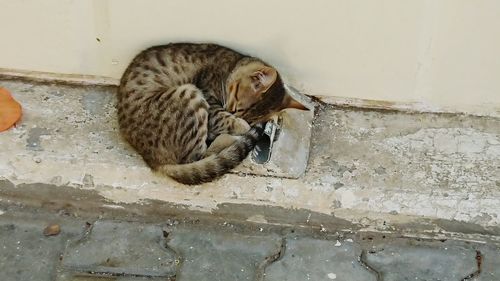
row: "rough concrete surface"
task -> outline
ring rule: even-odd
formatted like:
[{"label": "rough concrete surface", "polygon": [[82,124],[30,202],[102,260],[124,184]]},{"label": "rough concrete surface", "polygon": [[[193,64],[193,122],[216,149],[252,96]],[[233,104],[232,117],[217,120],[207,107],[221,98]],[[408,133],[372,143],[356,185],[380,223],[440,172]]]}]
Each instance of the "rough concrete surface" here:
[{"label": "rough concrete surface", "polygon": [[[423,217],[435,220],[423,232],[441,233],[451,229],[455,232],[483,232],[498,235],[500,216],[500,119],[460,115],[357,110],[348,108],[343,109],[323,106],[317,111],[313,125],[308,170],[299,180],[275,177],[253,176],[242,172],[225,176],[218,181],[200,186],[187,187],[151,173],[141,159],[119,136],[116,123],[114,87],[69,86],[0,79],[0,85],[10,90],[23,107],[23,118],[17,127],[0,134],[0,180],[11,185],[20,193],[25,186],[64,187],[82,191],[96,192],[107,200],[106,207],[126,210],[126,204],[141,203],[151,200],[180,205],[190,210],[215,213],[229,203],[250,206],[246,220],[260,222],[270,221],[271,212],[263,214],[258,207],[273,207],[310,212],[303,220],[307,224],[312,214],[323,214],[347,221],[362,228],[392,231],[396,223],[417,230],[412,224]],[[290,223],[284,215],[282,223]]]},{"label": "rough concrete surface", "polygon": [[[415,214],[425,216],[472,222],[477,224],[495,226],[500,222],[500,205],[498,200],[500,193],[500,121],[495,119],[458,115],[414,114],[406,114],[394,112],[382,112],[334,110],[326,110],[317,120],[311,158],[311,169],[304,179],[328,188],[332,185],[336,191],[336,206],[342,209],[373,210],[395,214]],[[328,154],[322,151],[328,147]]]}]

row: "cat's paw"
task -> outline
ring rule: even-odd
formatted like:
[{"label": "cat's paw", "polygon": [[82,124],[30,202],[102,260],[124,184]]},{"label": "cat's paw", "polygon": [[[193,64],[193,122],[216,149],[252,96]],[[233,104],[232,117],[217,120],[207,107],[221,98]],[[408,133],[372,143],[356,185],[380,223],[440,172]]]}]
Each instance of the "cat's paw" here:
[{"label": "cat's paw", "polygon": [[249,131],[251,127],[250,126],[244,119],[239,118],[235,118],[235,119],[232,126],[232,134],[240,135],[244,134]]}]

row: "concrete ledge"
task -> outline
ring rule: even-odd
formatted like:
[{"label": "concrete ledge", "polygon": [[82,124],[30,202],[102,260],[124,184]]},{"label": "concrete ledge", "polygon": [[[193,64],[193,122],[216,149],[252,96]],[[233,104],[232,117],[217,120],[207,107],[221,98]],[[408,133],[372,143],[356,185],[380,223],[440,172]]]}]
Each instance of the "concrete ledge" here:
[{"label": "concrete ledge", "polygon": [[65,84],[80,85],[102,85],[115,86],[119,85],[119,79],[102,76],[89,75],[75,74],[63,74],[59,73],[47,72],[24,70],[16,69],[0,68],[0,79],[11,79],[29,81],[33,82],[33,81],[49,83],[53,82],[57,82]]},{"label": "concrete ledge", "polygon": [[[341,107],[362,109],[385,110],[393,110],[407,112],[447,113],[456,114],[465,114],[477,116],[486,116],[500,118],[500,108],[496,105],[484,104],[480,106],[476,106],[464,105],[460,106],[456,105],[452,107],[435,106],[424,102],[412,102],[390,101],[375,100],[329,96],[315,96],[315,99],[327,104]],[[44,82],[48,83],[55,82],[74,85],[90,85],[117,86],[119,83],[119,79],[102,76],[68,74],[12,69],[0,68],[0,79],[14,79],[18,80]]]},{"label": "concrete ledge", "polygon": [[116,125],[114,87],[56,85],[7,80],[0,80],[0,85],[10,90],[23,106],[24,112],[23,118],[16,128],[0,134],[0,199],[44,205],[69,203],[83,209],[99,208],[145,215],[173,213],[181,215],[208,215],[259,222],[313,226],[320,230],[324,227],[333,228],[412,232],[432,235],[447,232],[495,236],[499,234],[500,210],[500,120],[493,118],[446,114],[418,114],[341,109],[325,106],[318,111],[313,124],[311,148],[308,169],[303,177],[297,180],[273,177],[230,174],[215,182],[201,186],[187,187],[152,174],[139,157],[120,138]]}]

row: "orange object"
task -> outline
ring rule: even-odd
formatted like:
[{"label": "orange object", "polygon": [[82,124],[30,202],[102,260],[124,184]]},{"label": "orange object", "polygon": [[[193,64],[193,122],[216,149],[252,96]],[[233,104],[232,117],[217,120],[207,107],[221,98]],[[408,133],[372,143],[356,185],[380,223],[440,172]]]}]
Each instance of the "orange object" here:
[{"label": "orange object", "polygon": [[0,132],[4,131],[10,128],[20,119],[22,114],[22,110],[21,106],[11,95],[6,89],[0,87]]}]

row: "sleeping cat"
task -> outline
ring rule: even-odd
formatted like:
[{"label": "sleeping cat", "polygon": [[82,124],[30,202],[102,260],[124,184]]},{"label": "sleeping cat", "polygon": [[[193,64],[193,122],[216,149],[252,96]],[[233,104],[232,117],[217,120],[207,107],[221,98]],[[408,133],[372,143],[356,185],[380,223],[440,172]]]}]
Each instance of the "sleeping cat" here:
[{"label": "sleeping cat", "polygon": [[213,44],[175,43],[149,48],[136,56],[123,74],[118,91],[118,118],[121,134],[137,151],[152,170],[168,176],[183,184],[198,184],[211,181],[226,173],[245,159],[263,133],[263,123],[269,120],[276,113],[286,108],[307,109],[285,92],[281,78],[275,69],[259,59],[241,54],[228,48]]}]

